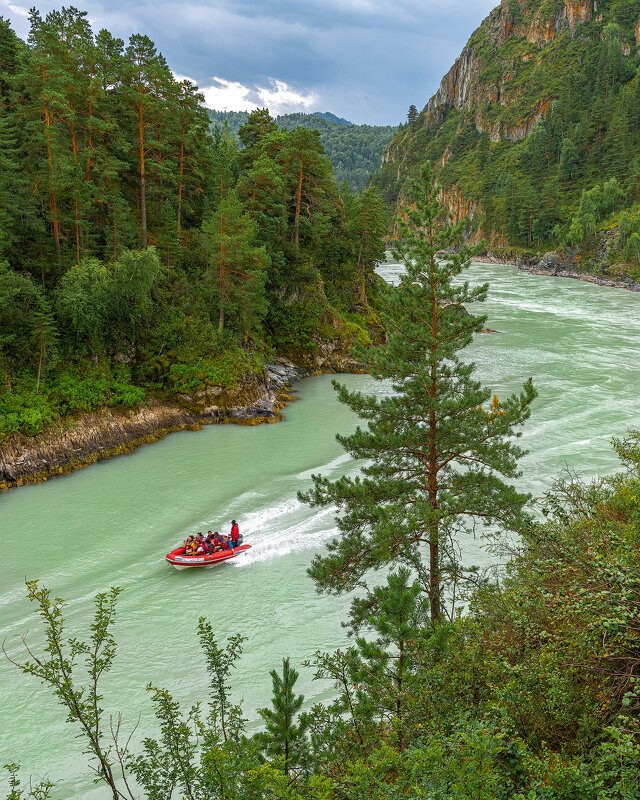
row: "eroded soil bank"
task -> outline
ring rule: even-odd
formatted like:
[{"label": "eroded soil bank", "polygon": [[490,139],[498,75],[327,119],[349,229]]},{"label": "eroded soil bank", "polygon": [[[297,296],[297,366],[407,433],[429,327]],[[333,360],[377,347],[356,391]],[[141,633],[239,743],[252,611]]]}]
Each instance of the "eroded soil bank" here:
[{"label": "eroded soil bank", "polygon": [[17,435],[0,444],[0,491],[30,483],[38,483],[114,456],[129,453],[141,446],[162,439],[169,433],[187,429],[196,430],[203,424],[234,424],[254,425],[282,420],[281,409],[294,398],[289,392],[290,385],[301,376],[326,372],[362,372],[361,368],[341,342],[319,341],[312,354],[301,357],[298,365],[285,358],[279,358],[265,366],[263,377],[251,376],[236,390],[211,387],[193,396],[181,395],[176,403],[168,403],[152,399],[138,409],[106,409],[81,415],[71,421],[67,420],[37,436]]}]

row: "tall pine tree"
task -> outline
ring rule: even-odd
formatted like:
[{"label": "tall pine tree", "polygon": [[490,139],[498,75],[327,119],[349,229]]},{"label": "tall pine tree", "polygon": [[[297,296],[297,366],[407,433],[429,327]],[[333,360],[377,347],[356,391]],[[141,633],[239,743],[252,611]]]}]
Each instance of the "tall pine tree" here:
[{"label": "tall pine tree", "polygon": [[488,287],[471,288],[457,280],[473,252],[463,244],[464,224],[443,228],[437,223],[440,207],[429,164],[422,166],[420,182],[412,181],[406,218],[398,221],[402,237],[395,254],[405,262],[406,273],[385,304],[382,315],[388,334],[388,344],[357,352],[375,380],[391,382],[392,393],[383,397],[350,390],[336,383],[339,399],[367,423],[367,428],[336,437],[353,458],[367,460],[360,477],[344,477],[335,482],[315,475],[315,488],[300,498],[316,505],[337,505],[339,536],[328,545],[329,554],[315,557],[310,572],[320,590],[339,593],[364,585],[367,572],[400,563],[415,569],[429,602],[432,622],[437,622],[443,613],[445,598],[442,590],[460,577],[458,553],[462,535],[474,532],[476,525],[496,525],[517,531],[527,519],[522,509],[529,498],[501,479],[517,477],[517,460],[524,452],[511,441],[516,430],[528,417],[536,393],[529,379],[521,393],[501,402],[474,378],[475,366],[458,355],[481,329],[485,318],[471,314],[463,306],[484,301]]}]

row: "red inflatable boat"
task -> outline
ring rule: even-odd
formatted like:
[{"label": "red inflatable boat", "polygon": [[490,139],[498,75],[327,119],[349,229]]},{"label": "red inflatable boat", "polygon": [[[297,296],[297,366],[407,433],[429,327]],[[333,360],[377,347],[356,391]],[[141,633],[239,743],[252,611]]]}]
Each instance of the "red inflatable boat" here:
[{"label": "red inflatable boat", "polygon": [[194,555],[188,556],[184,555],[185,549],[183,544],[166,555],[166,559],[176,570],[198,567],[210,568],[235,558],[250,549],[252,545],[246,544],[240,544],[239,546],[230,550],[228,549],[220,550],[210,555]]}]

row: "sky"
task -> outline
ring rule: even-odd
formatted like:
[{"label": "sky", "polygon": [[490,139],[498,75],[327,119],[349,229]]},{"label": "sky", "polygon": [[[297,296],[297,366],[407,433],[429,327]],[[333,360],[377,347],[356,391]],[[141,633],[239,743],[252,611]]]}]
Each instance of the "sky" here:
[{"label": "sky", "polygon": [[[435,90],[472,33],[499,0],[271,0],[68,0],[67,4],[86,10],[95,33],[103,27],[126,41],[130,34],[143,33],[152,39],[177,77],[188,77],[200,86],[208,106],[219,110],[244,110],[267,106],[273,115],[298,111],[328,111],[359,124],[397,124],[404,121],[411,103],[421,109]],[[0,0],[0,15],[11,22],[16,33],[25,39],[28,32],[28,10],[34,0]],[[35,5],[43,15],[62,4],[43,0]]]}]

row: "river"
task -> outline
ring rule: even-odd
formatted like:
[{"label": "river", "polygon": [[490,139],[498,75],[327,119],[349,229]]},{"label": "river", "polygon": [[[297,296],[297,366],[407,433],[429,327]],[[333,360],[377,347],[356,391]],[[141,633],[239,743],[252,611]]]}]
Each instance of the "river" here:
[{"label": "river", "polygon": [[[113,585],[123,587],[115,632],[121,649],[107,685],[106,709],[124,711],[124,726],[133,726],[141,714],[140,733],[151,729],[151,706],[144,688],[149,681],[168,688],[185,703],[195,701],[206,677],[195,631],[199,616],[210,617],[221,638],[239,631],[249,638],[233,682],[249,719],[255,719],[254,709],[268,703],[271,683],[268,673],[287,654],[302,674],[297,688],[312,702],[331,695],[331,687],[315,681],[299,664],[317,649],[334,649],[346,643],[342,622],[349,599],[318,596],[305,570],[333,533],[332,513],[299,504],[295,492],[310,486],[315,471],[334,477],[358,470],[334,440],[334,433],[353,430],[355,417],[335,400],[329,375],[302,380],[294,387],[298,400],[286,409],[283,423],[258,427],[210,426],[198,432],[175,433],[153,446],[40,485],[23,487],[0,496],[0,633],[13,657],[21,653],[17,635],[31,629],[30,642],[39,642],[36,620],[24,596],[24,577],[39,578],[68,602],[68,630],[75,634],[85,630],[94,594]],[[531,375],[540,393],[521,441],[531,451],[523,460],[521,486],[539,496],[566,464],[591,477],[618,468],[609,440],[640,424],[640,294],[580,282],[518,273],[514,267],[477,264],[467,272],[471,281],[489,280],[492,288],[483,309],[489,327],[502,333],[479,335],[468,352],[478,365],[480,377],[499,397],[516,390]],[[86,786],[86,760],[62,709],[41,685],[0,660],[0,763],[19,761],[28,773],[61,781],[58,797],[99,797],[104,793]],[[241,561],[202,572],[174,572],[162,556],[190,532],[212,529],[227,532],[233,516],[253,548]],[[342,376],[343,383],[374,392],[380,389],[369,376]],[[478,541],[469,543],[468,560],[485,565],[490,557]],[[391,281],[400,267],[388,263],[380,271]]]}]

